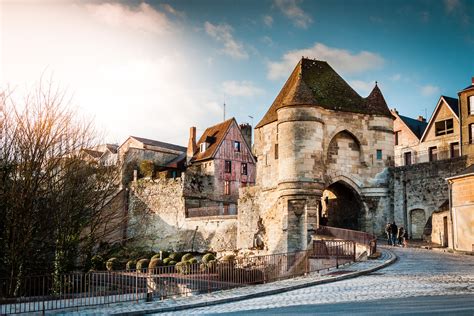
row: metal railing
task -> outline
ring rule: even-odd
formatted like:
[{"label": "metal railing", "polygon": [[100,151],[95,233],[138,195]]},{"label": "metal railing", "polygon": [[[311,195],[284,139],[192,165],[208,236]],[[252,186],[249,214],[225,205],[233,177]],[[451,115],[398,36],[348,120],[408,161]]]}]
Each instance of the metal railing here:
[{"label": "metal railing", "polygon": [[[19,279],[0,279],[0,314],[28,313],[62,309],[77,309],[81,307],[131,301],[137,302],[146,300],[161,299],[205,293],[249,285],[265,283],[301,276],[307,273],[338,266],[342,260],[352,261],[354,257],[347,258],[347,250],[343,245],[344,250],[335,252],[331,251],[331,257],[320,260],[325,262],[313,262],[309,259],[317,258],[319,253],[317,248],[289,253],[239,258],[229,261],[217,261],[205,264],[183,264],[179,266],[165,266],[137,271],[113,271],[65,274],[60,276],[46,275],[27,277]],[[327,241],[327,249],[334,249],[340,246],[339,241]]]},{"label": "metal railing", "polygon": [[337,239],[355,241],[353,242],[357,243],[369,246],[369,256],[375,253],[377,249],[377,239],[374,235],[364,232],[352,230],[320,225],[316,231],[316,235],[328,236]]}]

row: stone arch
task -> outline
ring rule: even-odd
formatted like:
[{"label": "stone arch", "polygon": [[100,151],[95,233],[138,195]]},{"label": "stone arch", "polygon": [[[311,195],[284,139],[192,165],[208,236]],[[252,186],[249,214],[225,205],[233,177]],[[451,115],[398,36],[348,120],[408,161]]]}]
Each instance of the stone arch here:
[{"label": "stone arch", "polygon": [[363,152],[362,145],[358,138],[354,134],[347,130],[343,130],[334,135],[328,143],[325,158],[328,173],[335,172],[341,174],[354,175],[358,174],[362,166],[363,158]]},{"label": "stone arch", "polygon": [[424,230],[427,220],[426,215],[424,210],[420,208],[416,208],[411,210],[410,210],[409,214],[410,224],[409,222],[410,228],[411,238],[416,239],[422,239],[423,237]]},{"label": "stone arch", "polygon": [[324,139],[329,139],[329,142],[325,142],[324,147],[325,152],[327,152],[329,145],[334,138],[335,137],[339,134],[343,132],[344,132],[352,136],[352,138],[356,140],[359,145],[362,154],[363,147],[362,149],[362,144],[363,144],[365,140],[363,134],[360,133],[352,130],[346,127],[338,127],[326,138]]},{"label": "stone arch", "polygon": [[363,225],[363,221],[365,214],[365,205],[363,201],[358,187],[348,179],[334,181],[323,191],[322,198],[322,210],[323,218],[321,224],[337,227],[358,230],[360,230]]}]

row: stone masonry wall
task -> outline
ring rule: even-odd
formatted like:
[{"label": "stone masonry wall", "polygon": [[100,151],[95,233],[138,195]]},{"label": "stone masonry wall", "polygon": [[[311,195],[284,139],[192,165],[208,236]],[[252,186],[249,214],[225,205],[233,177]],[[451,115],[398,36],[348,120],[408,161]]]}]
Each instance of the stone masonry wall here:
[{"label": "stone masonry wall", "polygon": [[402,226],[408,228],[408,232],[411,238],[422,239],[423,229],[432,213],[437,210],[448,198],[448,185],[445,179],[458,173],[466,167],[466,157],[438,161],[429,163],[422,163],[409,166],[405,166],[390,168],[390,193],[393,205],[393,213],[389,221],[395,220],[398,226]]},{"label": "stone masonry wall", "polygon": [[183,194],[187,176],[183,174],[182,178],[170,179],[159,179],[151,180],[143,179],[131,184],[130,190],[129,207],[130,218],[129,222],[128,235],[140,245],[149,247],[154,250],[197,251],[203,252],[208,250],[219,251],[236,249],[237,225],[237,216],[220,216],[189,218],[185,218],[185,199]]}]

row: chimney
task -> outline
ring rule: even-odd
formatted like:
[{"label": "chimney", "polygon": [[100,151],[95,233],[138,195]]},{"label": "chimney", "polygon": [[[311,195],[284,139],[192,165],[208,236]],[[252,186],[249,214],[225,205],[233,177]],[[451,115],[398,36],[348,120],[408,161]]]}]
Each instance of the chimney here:
[{"label": "chimney", "polygon": [[189,163],[193,156],[196,151],[197,147],[196,142],[196,127],[191,127],[190,129],[190,133],[188,145],[187,150],[187,157],[186,162]]},{"label": "chimney", "polygon": [[474,77],[472,77],[471,80],[471,84],[474,85]]},{"label": "chimney", "polygon": [[426,119],[422,116],[418,116],[418,121],[425,122],[426,122]]},{"label": "chimney", "polygon": [[252,127],[250,124],[246,123],[242,124],[240,124],[240,126],[241,132],[243,137],[247,143],[250,149],[252,150]]}]

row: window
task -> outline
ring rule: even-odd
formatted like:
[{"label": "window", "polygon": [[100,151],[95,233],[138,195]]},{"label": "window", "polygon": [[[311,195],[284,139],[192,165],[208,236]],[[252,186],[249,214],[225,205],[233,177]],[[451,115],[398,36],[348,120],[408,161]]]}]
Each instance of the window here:
[{"label": "window", "polygon": [[241,145],[239,141],[234,141],[234,151],[239,152],[240,152],[241,148]]},{"label": "window", "polygon": [[460,156],[459,149],[459,143],[457,142],[450,144],[450,154],[451,158],[455,158]]},{"label": "window", "polygon": [[432,161],[436,161],[437,159],[437,147],[430,147],[429,150],[429,159],[430,163]]},{"label": "window", "polygon": [[275,144],[275,151],[274,156],[276,161],[277,160],[279,156],[279,151],[278,144]]},{"label": "window", "polygon": [[394,137],[395,135],[395,145],[399,145],[399,137],[400,131],[396,131]]},{"label": "window", "polygon": [[242,163],[241,166],[241,174],[243,175],[247,175],[247,163]]},{"label": "window", "polygon": [[225,173],[231,173],[232,170],[231,161],[226,160],[225,163]]},{"label": "window", "polygon": [[449,120],[440,121],[435,123],[435,135],[438,136],[449,134],[453,133],[454,130],[453,125],[453,119],[447,119]]},{"label": "window", "polygon": [[468,109],[469,115],[474,115],[474,95],[468,97]]},{"label": "window", "polygon": [[207,144],[208,143],[204,142],[200,144],[200,152],[202,153],[206,151],[207,149]]},{"label": "window", "polygon": [[230,195],[230,181],[224,181],[224,194],[226,195]]},{"label": "window", "polygon": [[474,124],[469,124],[469,143],[472,144],[474,143]]},{"label": "window", "polygon": [[381,149],[377,149],[376,152],[376,159],[378,160],[382,160],[382,151]]},{"label": "window", "polygon": [[407,166],[412,164],[411,153],[412,152],[405,152],[404,155],[404,160],[406,166],[407,164]]}]

